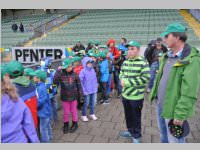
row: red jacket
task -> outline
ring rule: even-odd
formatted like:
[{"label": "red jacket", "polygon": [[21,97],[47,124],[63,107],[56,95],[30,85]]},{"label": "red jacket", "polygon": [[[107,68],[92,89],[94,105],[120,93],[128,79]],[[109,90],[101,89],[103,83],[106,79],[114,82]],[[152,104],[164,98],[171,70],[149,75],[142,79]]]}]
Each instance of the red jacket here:
[{"label": "red jacket", "polygon": [[[120,57],[120,54],[118,50],[115,46],[112,47],[110,47],[110,51],[113,55],[114,59],[116,59]],[[110,44],[113,43],[115,45],[115,40],[113,39],[109,39],[108,43],[107,41],[108,48]]]},{"label": "red jacket", "polygon": [[76,66],[74,69],[74,71],[78,76],[83,68],[83,66],[82,65],[78,65],[80,66]]},{"label": "red jacket", "polygon": [[111,46],[110,51],[113,55],[114,59],[116,59],[120,57],[120,54],[117,48],[116,47],[112,47]]}]

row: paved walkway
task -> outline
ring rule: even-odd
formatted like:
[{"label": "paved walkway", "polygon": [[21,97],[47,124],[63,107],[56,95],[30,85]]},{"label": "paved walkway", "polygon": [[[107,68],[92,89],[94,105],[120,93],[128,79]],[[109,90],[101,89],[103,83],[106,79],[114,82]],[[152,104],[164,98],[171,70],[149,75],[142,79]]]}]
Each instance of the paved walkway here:
[{"label": "paved walkway", "polygon": [[[113,98],[110,104],[104,105],[97,104],[96,109],[96,115],[100,118],[96,121],[83,122],[79,120],[79,128],[75,133],[71,134],[63,134],[62,129],[63,124],[62,119],[62,110],[59,111],[59,121],[55,126],[53,130],[54,138],[53,142],[58,143],[128,143],[132,142],[128,139],[123,138],[118,136],[120,130],[126,130],[123,107],[120,99]],[[143,136],[142,139],[142,143],[160,143],[159,137],[159,133],[156,120],[155,108],[155,104],[151,104],[145,100],[143,109],[142,114],[142,132]],[[191,132],[187,138],[187,142],[192,143],[200,143],[200,102],[198,99],[197,108],[197,113],[195,117],[189,120],[190,124]],[[80,119],[80,111],[79,113],[79,117]]]}]

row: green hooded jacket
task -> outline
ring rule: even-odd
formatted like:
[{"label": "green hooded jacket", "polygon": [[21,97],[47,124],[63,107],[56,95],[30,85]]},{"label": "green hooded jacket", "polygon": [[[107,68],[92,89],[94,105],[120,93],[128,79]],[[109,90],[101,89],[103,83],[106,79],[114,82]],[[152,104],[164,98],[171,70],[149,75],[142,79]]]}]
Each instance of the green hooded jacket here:
[{"label": "green hooded jacket", "polygon": [[[195,105],[198,98],[198,94],[200,85],[200,53],[196,48],[192,48],[187,44],[185,44],[182,54],[182,57],[176,62],[171,70],[166,90],[165,99],[161,116],[164,118],[173,119],[183,120],[187,120],[188,118],[193,116],[195,112]],[[167,54],[164,54],[160,61],[160,67],[158,73],[154,82],[154,85],[151,92],[149,96],[149,100],[152,102],[156,97],[159,84],[163,72],[163,68],[166,62],[167,58]]]}]

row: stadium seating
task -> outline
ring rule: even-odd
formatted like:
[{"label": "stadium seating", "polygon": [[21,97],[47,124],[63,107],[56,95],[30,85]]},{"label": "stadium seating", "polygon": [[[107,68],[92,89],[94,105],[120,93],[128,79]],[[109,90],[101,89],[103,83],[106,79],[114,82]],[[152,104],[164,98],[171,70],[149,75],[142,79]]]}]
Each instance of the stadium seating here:
[{"label": "stadium seating", "polygon": [[[31,26],[35,28],[41,25],[42,24],[47,22],[63,14],[67,14],[69,19],[73,15],[77,14],[78,11],[77,10],[75,11],[69,11],[71,12],[66,11],[57,13],[53,14],[44,14],[30,15],[20,16],[13,20],[13,17],[9,16],[2,19],[1,30],[1,47],[10,48],[14,46],[20,45],[27,41],[32,37],[34,33],[26,30]],[[23,23],[25,30],[25,32],[23,33],[19,32],[19,29],[15,34],[12,30],[11,27],[14,22],[19,26],[21,21]]]},{"label": "stadium seating", "polygon": [[161,10],[157,9],[153,10],[150,9],[146,10],[89,10],[81,15],[58,30],[48,33],[46,38],[41,39],[33,42],[33,46],[65,46],[74,45],[77,40],[81,40],[82,43],[86,45],[90,39],[97,40],[101,41],[101,43],[106,43],[109,38],[115,38],[118,43],[121,37],[125,37],[129,40],[135,40],[139,41],[142,45],[146,45],[150,40],[159,37],[169,23],[175,22],[179,22],[187,26],[188,28],[189,43],[193,45],[200,46],[200,39],[195,35],[193,31],[188,25],[183,18],[179,13],[179,10]]}]

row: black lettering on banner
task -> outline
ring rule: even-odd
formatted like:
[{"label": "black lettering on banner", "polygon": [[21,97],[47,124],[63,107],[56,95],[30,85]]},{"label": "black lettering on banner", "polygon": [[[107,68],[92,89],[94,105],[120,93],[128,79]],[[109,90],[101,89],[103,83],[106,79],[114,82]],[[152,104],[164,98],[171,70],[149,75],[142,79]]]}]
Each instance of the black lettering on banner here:
[{"label": "black lettering on banner", "polygon": [[[38,49],[40,53],[40,58],[44,58],[44,49]],[[37,49],[36,48],[36,50],[37,50]]]},{"label": "black lettering on banner", "polygon": [[19,49],[15,49],[15,56],[17,61],[20,59],[18,58],[22,56],[22,51]]},{"label": "black lettering on banner", "polygon": [[29,57],[29,52],[28,54],[29,50],[30,49],[23,49],[23,59],[25,63],[26,61],[26,57]]},{"label": "black lettering on banner", "polygon": [[46,49],[46,57],[52,57],[53,55],[53,49]]},{"label": "black lettering on banner", "polygon": [[56,60],[57,59],[61,59],[63,54],[63,51],[60,49],[54,49],[54,59]]},{"label": "black lettering on banner", "polygon": [[[30,49],[30,59],[32,63],[34,59],[36,63],[37,62],[39,61],[38,53],[38,50],[35,50],[35,51],[32,49]],[[33,57],[34,57],[34,58],[33,59]]]}]

